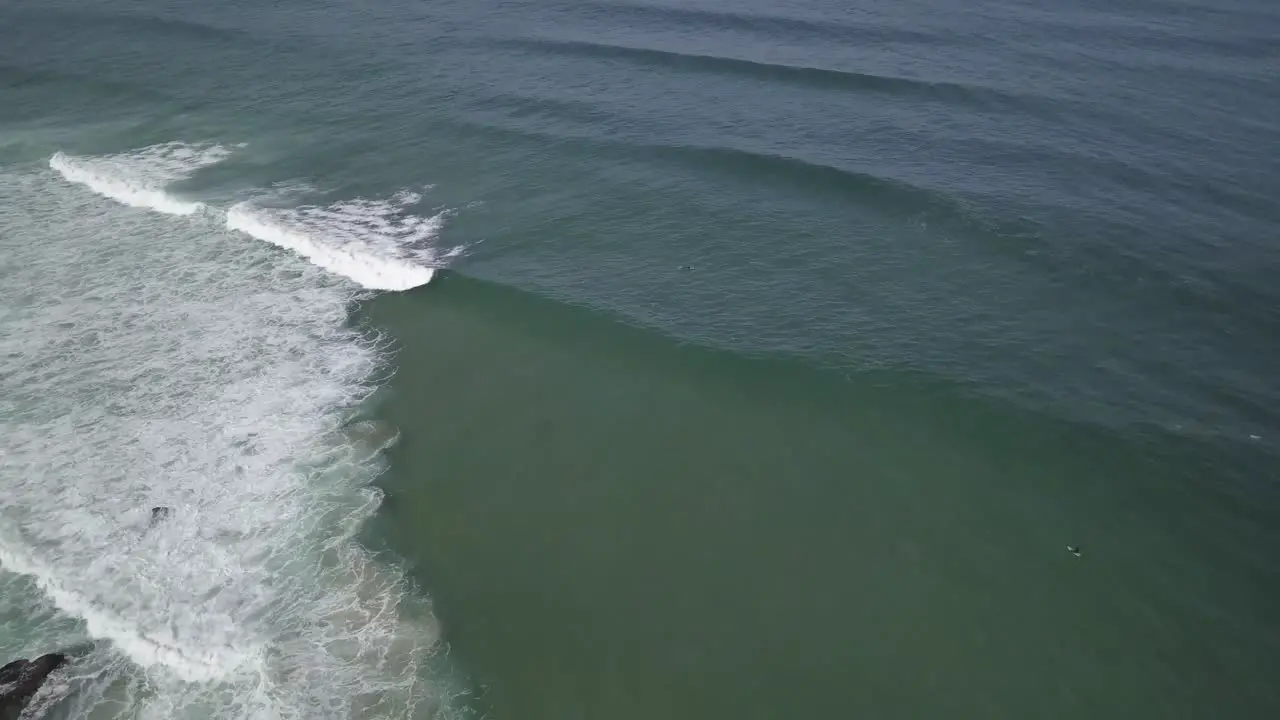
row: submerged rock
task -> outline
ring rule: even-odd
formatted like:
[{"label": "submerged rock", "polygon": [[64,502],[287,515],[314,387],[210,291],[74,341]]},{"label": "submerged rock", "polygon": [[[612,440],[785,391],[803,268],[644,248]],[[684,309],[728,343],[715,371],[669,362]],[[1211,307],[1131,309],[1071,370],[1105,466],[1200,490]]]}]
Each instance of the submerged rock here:
[{"label": "submerged rock", "polygon": [[28,703],[52,672],[66,662],[67,656],[62,653],[51,653],[39,657],[32,661],[21,659],[9,663],[0,668],[0,720],[17,720]]}]

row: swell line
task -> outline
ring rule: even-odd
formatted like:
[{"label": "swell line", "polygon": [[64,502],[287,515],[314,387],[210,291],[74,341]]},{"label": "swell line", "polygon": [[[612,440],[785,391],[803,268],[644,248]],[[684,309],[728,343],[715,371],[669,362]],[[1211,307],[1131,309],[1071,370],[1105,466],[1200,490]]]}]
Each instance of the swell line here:
[{"label": "swell line", "polygon": [[85,26],[88,22],[100,28],[112,28],[126,32],[139,30],[178,36],[191,40],[224,41],[248,41],[252,37],[247,30],[216,25],[201,21],[179,18],[137,14],[132,12],[79,7],[73,11],[52,7],[30,7],[18,10],[19,17],[25,16],[29,23],[61,28]]},{"label": "swell line", "polygon": [[753,33],[773,39],[789,37],[804,41],[822,40],[831,42],[886,43],[898,42],[924,44],[954,44],[965,41],[960,36],[946,37],[907,28],[816,21],[774,13],[741,12],[728,8],[702,8],[647,5],[627,2],[596,2],[587,2],[586,7],[598,13],[627,20],[629,25],[649,25],[683,29],[698,27],[703,29]]},{"label": "swell line", "polygon": [[948,82],[930,81],[845,70],[767,62],[737,58],[578,40],[510,38],[495,43],[543,54],[600,59],[616,59],[650,67],[667,67],[686,71],[738,76],[752,80],[791,83],[822,89],[877,92],[901,95],[921,96],[944,100],[999,100],[1007,103],[1016,102],[1019,98],[993,89]]},{"label": "swell line", "polygon": [[[564,134],[473,117],[457,126],[486,135],[544,144],[550,141],[562,148],[598,158],[602,155],[643,164],[663,163],[703,177],[713,177],[717,183],[750,183],[756,186],[765,185],[786,193],[798,192],[807,197],[823,195],[892,213],[896,216],[931,222],[961,230],[978,230],[1005,239],[1028,239],[1038,234],[1039,228],[1029,220],[1004,217],[997,219],[974,212],[963,199],[898,179],[775,152],[710,145],[640,142],[595,134]],[[559,102],[518,98],[526,112],[559,112]],[[589,107],[571,103],[565,107],[588,118]]]}]

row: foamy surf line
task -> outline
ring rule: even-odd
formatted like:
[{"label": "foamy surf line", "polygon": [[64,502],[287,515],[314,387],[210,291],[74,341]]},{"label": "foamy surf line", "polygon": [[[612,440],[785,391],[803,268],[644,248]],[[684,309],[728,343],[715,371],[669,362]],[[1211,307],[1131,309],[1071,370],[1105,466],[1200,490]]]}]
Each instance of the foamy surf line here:
[{"label": "foamy surf line", "polygon": [[[395,291],[407,290],[428,283],[434,275],[435,269],[393,255],[394,250],[370,248],[368,240],[372,230],[356,233],[351,226],[345,227],[308,222],[308,216],[297,211],[259,208],[246,202],[230,207],[225,218],[227,228],[293,252],[326,270],[344,276],[369,289]],[[326,236],[326,231],[338,237],[338,244]],[[317,208],[304,208],[303,212],[310,210],[322,210]]]},{"label": "foamy surf line", "polygon": [[[431,245],[443,223],[443,213],[423,218],[408,209],[422,199],[417,193],[401,192],[387,200],[360,199],[338,202],[325,207],[267,208],[248,202],[237,203],[225,212],[226,228],[289,251],[315,265],[372,290],[403,291],[429,283],[439,262]],[[58,152],[49,159],[49,166],[68,181],[87,188],[100,195],[126,205],[178,216],[192,215],[209,209],[206,203],[180,198],[168,191],[168,186],[229,157],[233,151],[221,145],[172,142],[114,155],[84,157]],[[457,249],[442,256],[448,258],[457,254]]]},{"label": "foamy surf line", "polygon": [[203,209],[203,203],[181,199],[166,192],[165,187],[174,182],[188,177],[201,169],[218,163],[230,155],[232,150],[216,144],[201,145],[175,142],[152,146],[131,152],[95,157],[81,157],[58,152],[50,158],[49,165],[67,180],[84,186],[101,195],[127,205],[174,215],[191,215]]},{"label": "foamy surf line", "polygon": [[93,602],[61,581],[57,572],[23,552],[0,541],[0,567],[14,573],[30,577],[57,608],[71,616],[81,618],[90,637],[108,640],[141,667],[162,668],[189,682],[208,682],[228,676],[257,656],[260,647],[237,648],[232,645],[192,648],[183,646],[171,632],[143,632],[135,623],[127,621]]}]

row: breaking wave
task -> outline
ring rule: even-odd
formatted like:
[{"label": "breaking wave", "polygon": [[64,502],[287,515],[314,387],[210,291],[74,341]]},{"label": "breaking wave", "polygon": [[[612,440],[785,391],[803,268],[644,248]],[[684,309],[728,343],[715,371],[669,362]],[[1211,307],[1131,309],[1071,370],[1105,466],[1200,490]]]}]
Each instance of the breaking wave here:
[{"label": "breaking wave", "polygon": [[[292,208],[267,207],[248,200],[232,205],[225,213],[226,227],[296,254],[322,268],[372,290],[402,291],[429,283],[440,264],[459,253],[457,249],[439,254],[432,244],[444,223],[445,213],[439,212],[424,216],[411,211],[423,199],[419,193],[403,191],[386,200],[362,199],[339,201],[323,207],[310,205]],[[192,215],[208,210],[222,212],[200,201],[187,199],[172,192],[170,186],[228,158],[234,150],[221,145],[170,142],[123,153],[101,156],[74,156],[59,151],[51,157],[48,164],[66,180],[85,186],[98,194],[130,206],[181,216]]]},{"label": "breaking wave", "polygon": [[200,169],[219,163],[231,154],[231,149],[215,144],[204,145],[170,142],[124,153],[103,156],[81,157],[59,152],[50,157],[49,165],[69,181],[81,184],[99,194],[130,206],[150,209],[173,215],[191,215],[205,207],[202,203],[183,199],[168,193],[166,186],[188,177]]},{"label": "breaking wave", "polygon": [[437,259],[429,245],[443,224],[443,214],[423,217],[408,212],[408,208],[422,200],[418,193],[403,192],[386,201],[360,199],[335,203],[326,207],[308,206],[286,209],[260,207],[251,202],[238,203],[227,211],[226,227],[296,253],[318,266],[348,278],[369,289],[400,291],[423,285],[431,280]]}]

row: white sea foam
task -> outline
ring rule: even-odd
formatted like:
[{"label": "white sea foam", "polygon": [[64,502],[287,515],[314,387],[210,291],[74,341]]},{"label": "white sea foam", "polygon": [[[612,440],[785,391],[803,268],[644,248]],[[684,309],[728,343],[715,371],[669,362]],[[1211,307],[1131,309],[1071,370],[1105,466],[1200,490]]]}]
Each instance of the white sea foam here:
[{"label": "white sea foam", "polygon": [[[183,644],[170,627],[145,628],[115,613],[109,604],[100,604],[75,589],[77,578],[64,578],[53,568],[43,567],[17,543],[9,544],[0,539],[0,566],[9,571],[30,576],[37,585],[59,609],[83,620],[89,636],[110,641],[142,667],[163,668],[188,681],[208,681],[226,677],[257,655],[260,646],[237,647],[238,638],[235,625],[226,618],[199,618],[206,627],[213,620],[222,625],[221,632],[205,633],[208,640],[219,634],[223,636],[223,641],[188,646]],[[121,585],[129,584],[130,578],[121,578]]]},{"label": "white sea foam", "polygon": [[[46,174],[0,172],[0,461],[0,624],[0,651],[23,657],[93,638],[96,648],[73,669],[67,716],[148,717],[374,718],[423,716],[439,705],[443,686],[423,679],[438,639],[430,614],[394,567],[377,562],[351,538],[380,501],[368,482],[381,470],[380,444],[395,437],[395,428],[348,424],[383,359],[376,343],[347,326],[351,285],[266,244],[245,242],[208,216],[177,219],[128,211]],[[114,157],[174,158],[167,177],[176,177],[179,153],[167,146]],[[150,507],[170,506],[170,517],[149,528]],[[102,168],[101,158],[77,158],[77,168]],[[138,176],[159,184],[160,173],[137,166]],[[303,212],[303,228],[320,222]]]},{"label": "white sea foam", "polygon": [[286,209],[263,207],[250,202],[239,203],[229,209],[226,219],[227,227],[296,253],[318,266],[352,280],[366,288],[396,291],[410,289],[430,282],[439,259],[430,244],[444,222],[442,213],[424,218],[407,210],[422,199],[417,193],[403,192],[388,200],[354,200],[335,203],[326,207],[306,206]]},{"label": "white sea foam", "polygon": [[134,151],[106,156],[80,157],[58,152],[50,158],[49,165],[67,180],[84,185],[99,194],[130,206],[146,208],[174,215],[191,215],[205,207],[199,202],[182,199],[171,194],[165,188],[174,182],[184,179],[201,169],[222,162],[232,151],[217,144],[192,144],[172,142],[152,146]]},{"label": "white sea foam", "polygon": [[[400,291],[426,284],[432,279],[436,268],[453,254],[439,255],[432,244],[444,221],[444,213],[421,216],[410,211],[422,199],[418,193],[402,192],[386,200],[354,199],[323,206],[306,205],[293,208],[270,207],[249,202],[236,203],[225,214],[226,227],[295,253],[315,265],[370,289]],[[171,142],[113,155],[84,157],[58,152],[48,162],[66,180],[83,185],[100,195],[134,207],[146,208],[172,215],[192,215],[208,209],[203,202],[181,198],[173,193],[169,186],[227,158],[233,150],[220,145]]]}]

